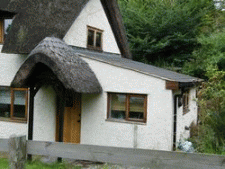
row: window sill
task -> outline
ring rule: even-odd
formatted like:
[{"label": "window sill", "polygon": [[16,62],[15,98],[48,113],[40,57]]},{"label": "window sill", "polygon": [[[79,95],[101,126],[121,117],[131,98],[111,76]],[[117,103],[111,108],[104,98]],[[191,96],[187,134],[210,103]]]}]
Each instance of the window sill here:
[{"label": "window sill", "polygon": [[8,122],[21,123],[27,123],[27,120],[18,120],[20,119],[13,120],[9,118],[0,117],[0,121]]},{"label": "window sill", "polygon": [[103,52],[102,48],[98,47],[100,48],[92,46],[87,46],[87,49],[100,52]]},{"label": "window sill", "polygon": [[133,121],[129,121],[121,119],[114,119],[110,118],[112,119],[106,119],[105,121],[111,122],[122,123],[133,124],[142,125],[146,125],[146,123],[144,122]]}]

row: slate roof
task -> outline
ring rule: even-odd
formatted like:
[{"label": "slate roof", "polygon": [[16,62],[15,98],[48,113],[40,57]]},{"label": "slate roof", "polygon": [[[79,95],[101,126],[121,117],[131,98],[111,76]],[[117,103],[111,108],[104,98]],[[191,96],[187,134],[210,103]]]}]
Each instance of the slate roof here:
[{"label": "slate roof", "polygon": [[[7,18],[15,15],[12,24],[9,34],[8,34],[2,50],[2,52],[9,53],[29,54],[39,43],[42,40],[46,37],[56,37],[60,39],[63,39],[67,32],[82,10],[89,1],[90,0],[0,0],[0,15]],[[123,57],[127,58],[131,58],[131,55],[127,41],[125,30],[122,20],[118,5],[116,0],[100,0],[102,4],[108,19],[117,42],[118,46]]]},{"label": "slate roof", "polygon": [[154,66],[135,61],[129,59],[123,58],[119,55],[107,53],[103,53],[92,51],[86,49],[75,47],[73,47],[74,50],[79,56],[88,58],[102,62],[112,65],[116,66],[135,71],[148,75],[158,78],[170,81],[173,81],[183,83],[194,83],[204,81],[201,79],[182,74],[172,71]]}]

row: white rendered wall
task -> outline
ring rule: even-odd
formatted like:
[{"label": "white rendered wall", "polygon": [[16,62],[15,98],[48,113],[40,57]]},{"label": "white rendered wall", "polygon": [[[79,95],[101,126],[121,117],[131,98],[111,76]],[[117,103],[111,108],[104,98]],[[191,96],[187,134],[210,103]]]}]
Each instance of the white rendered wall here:
[{"label": "white rendered wall", "polygon": [[[10,86],[10,84],[19,68],[26,58],[26,55],[10,54],[0,53],[0,86]],[[0,138],[8,138],[12,135],[27,135],[27,123],[18,123],[12,122],[0,121]],[[2,49],[2,45],[0,45],[0,52]]]},{"label": "white rendered wall", "polygon": [[177,144],[181,138],[181,140],[182,140],[186,139],[190,137],[190,130],[185,130],[185,126],[190,127],[190,126],[193,121],[196,125],[197,123],[197,113],[198,109],[196,101],[195,102],[196,96],[196,89],[194,88],[192,88],[189,93],[190,94],[189,101],[189,109],[190,111],[185,114],[183,114],[183,106],[177,108]]},{"label": "white rendered wall", "polygon": [[100,0],[90,0],[84,8],[67,33],[64,38],[65,42],[69,45],[77,46],[86,48],[87,44],[87,25],[90,26],[103,30],[103,51],[107,52],[116,53],[120,54],[120,52],[114,37],[112,30],[105,13],[101,3]]},{"label": "white rendered wall", "polygon": [[[10,86],[10,84],[12,81],[16,73],[17,72],[24,61],[26,59],[27,55],[11,54],[0,53],[0,86]],[[0,52],[2,49],[2,45],[0,45]]]},{"label": "white rendered wall", "polygon": [[12,135],[27,135],[28,132],[27,125],[26,123],[20,123],[10,122],[0,121],[0,138],[8,138]]},{"label": "white rendered wall", "polygon": [[33,140],[46,141],[55,141],[56,123],[56,94],[54,90],[51,86],[44,86],[39,90],[34,99],[34,127]]},{"label": "white rendered wall", "polygon": [[[56,118],[56,95],[54,90],[50,87],[42,87],[36,95],[35,97],[34,114],[34,140],[55,141]],[[0,53],[0,86],[9,86],[13,79],[15,75],[24,61],[28,55],[10,54]],[[27,135],[28,131],[28,123],[22,123],[12,122],[0,121],[0,138],[8,138],[12,135],[16,134],[17,135]],[[0,45],[0,52],[3,46]]]},{"label": "white rendered wall", "polygon": [[[95,73],[103,89],[103,93],[99,94],[82,94],[82,104],[81,127],[81,144],[89,144],[109,146],[126,147],[142,148],[146,149],[171,150],[172,148],[173,121],[172,92],[171,90],[165,90],[165,81],[139,73],[107,64],[91,60],[91,59],[84,58],[84,59]],[[146,124],[128,122],[126,123],[107,121],[107,92],[119,92],[128,93],[147,94],[147,120]]]}]

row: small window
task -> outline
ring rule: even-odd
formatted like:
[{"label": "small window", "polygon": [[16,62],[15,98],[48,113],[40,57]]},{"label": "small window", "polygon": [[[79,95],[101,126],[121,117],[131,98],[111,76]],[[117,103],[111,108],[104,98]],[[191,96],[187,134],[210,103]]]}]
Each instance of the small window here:
[{"label": "small window", "polygon": [[145,95],[129,94],[109,93],[108,94],[108,119],[114,119],[130,121],[145,122],[146,122],[147,110],[147,96]]},{"label": "small window", "polygon": [[92,49],[98,50],[102,50],[102,35],[103,31],[99,29],[88,26],[88,31],[87,44],[87,48]]},{"label": "small window", "polygon": [[12,19],[1,19],[0,22],[0,43],[4,43],[4,41],[6,38],[8,34],[11,27],[12,21]]},{"label": "small window", "polygon": [[183,114],[185,114],[189,112],[189,90],[188,90],[184,92],[183,95]]},{"label": "small window", "polygon": [[28,89],[22,88],[12,88],[11,91],[9,87],[0,87],[0,118],[8,119],[13,120],[26,121],[27,119],[27,112],[28,106],[27,108],[28,102]]}]

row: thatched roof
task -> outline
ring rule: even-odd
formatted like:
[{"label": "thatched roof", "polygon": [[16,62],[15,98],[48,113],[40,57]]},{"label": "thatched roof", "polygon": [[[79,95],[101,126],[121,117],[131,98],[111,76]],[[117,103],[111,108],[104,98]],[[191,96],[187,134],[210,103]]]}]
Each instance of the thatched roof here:
[{"label": "thatched roof", "polygon": [[[34,50],[30,53],[28,57],[22,65],[15,76],[11,84],[12,87],[30,87],[31,84],[35,84],[35,80],[37,83],[41,80],[40,77],[44,79],[44,83],[48,84],[48,81],[52,81],[57,78],[63,85],[67,89],[72,90],[76,92],[83,93],[98,93],[102,91],[102,89],[94,73],[90,68],[88,64],[76,54],[72,48],[65,44],[62,40],[52,37],[47,37],[37,45]],[[56,78],[52,77],[55,76]]]},{"label": "thatched roof", "polygon": [[[38,43],[46,37],[51,37],[53,36],[62,39],[66,34],[69,29],[82,10],[89,1],[90,0],[23,0],[0,0],[0,13],[6,14],[10,12],[15,15],[9,34],[4,44],[2,52],[9,53],[30,53]],[[122,20],[116,0],[101,0],[101,2],[108,18],[110,24],[114,33],[118,45],[120,50],[123,57],[127,58],[131,58],[131,54],[127,42],[126,35]]]},{"label": "thatched roof", "polygon": [[141,73],[158,78],[165,80],[177,82],[182,83],[197,83],[203,81],[202,79],[186,75],[172,71],[154,66],[135,61],[129,59],[123,58],[114,54],[106,53],[101,53],[87,50],[83,48],[73,47],[74,51],[82,58],[82,57],[91,59],[105,63],[119,67],[134,71]]}]

